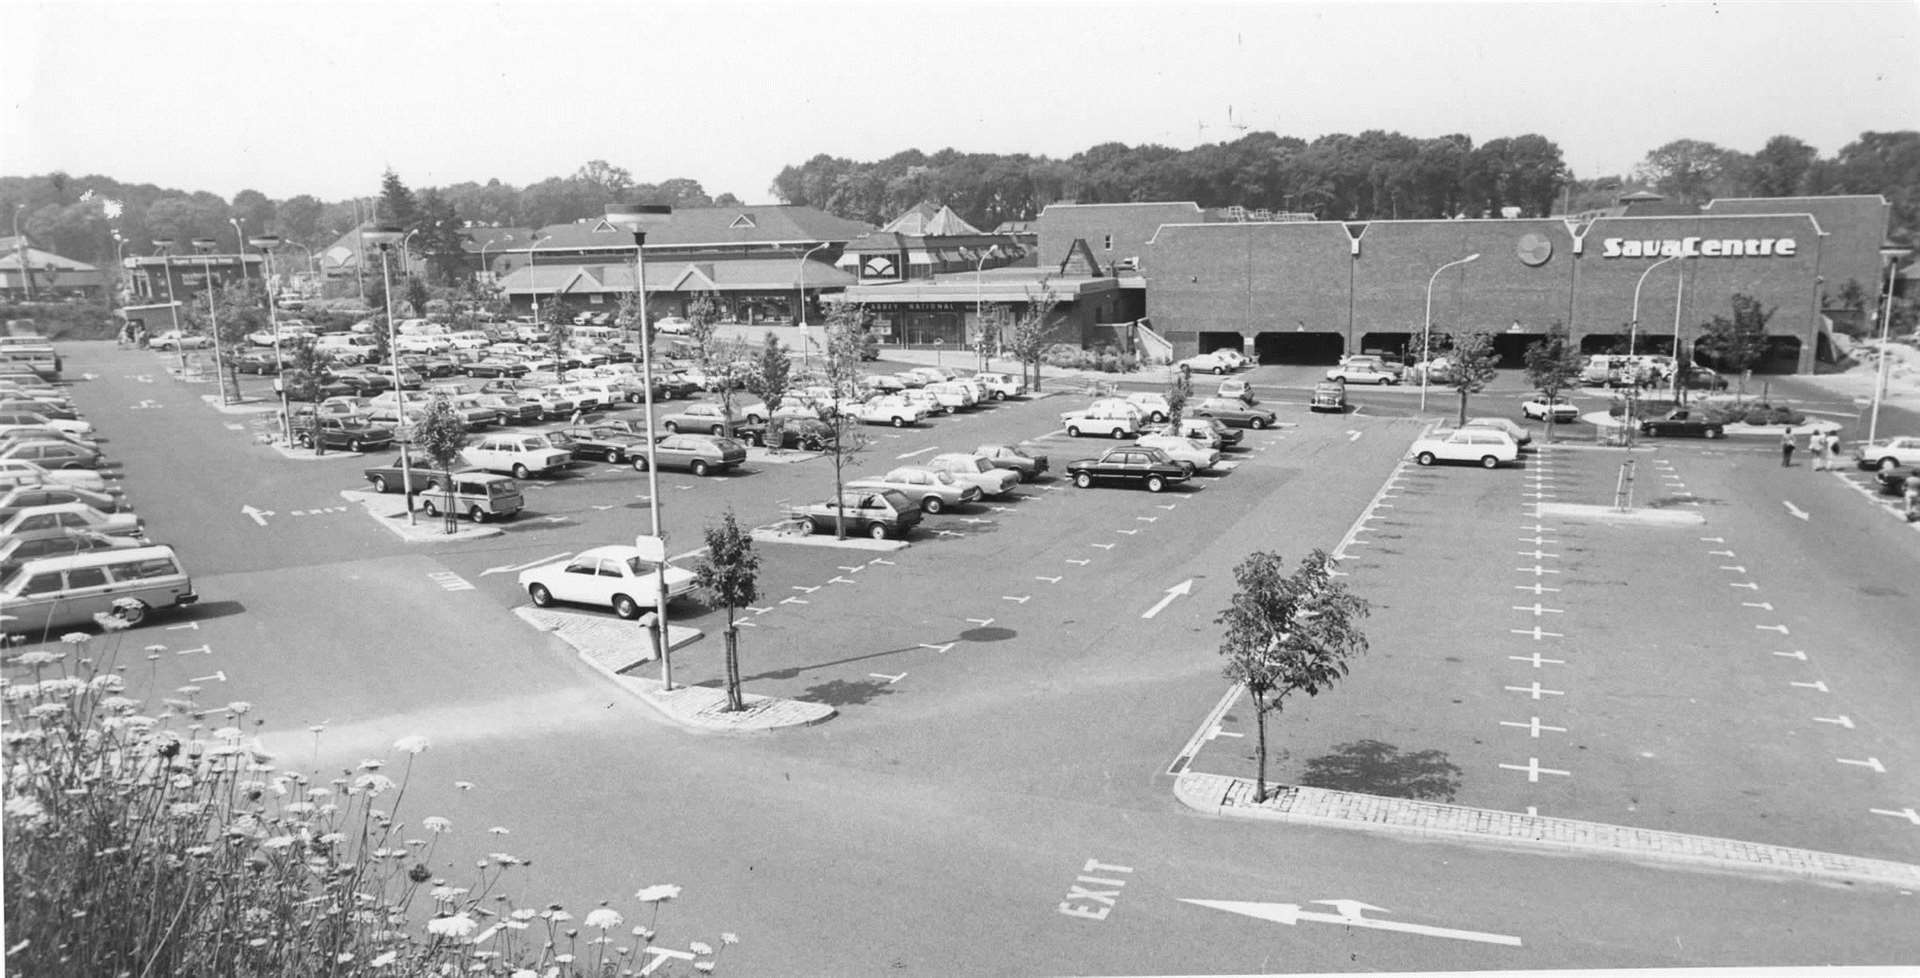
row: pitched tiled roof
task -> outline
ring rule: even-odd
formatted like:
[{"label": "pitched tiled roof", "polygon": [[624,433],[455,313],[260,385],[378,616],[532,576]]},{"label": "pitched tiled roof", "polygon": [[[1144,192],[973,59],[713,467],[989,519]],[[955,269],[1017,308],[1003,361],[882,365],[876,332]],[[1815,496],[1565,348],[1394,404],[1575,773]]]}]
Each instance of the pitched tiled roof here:
[{"label": "pitched tiled roof", "polygon": [[[845,287],[856,282],[855,276],[818,261],[808,260],[804,264],[789,260],[741,258],[694,262],[671,261],[647,262],[646,272],[648,291],[783,291],[799,289],[801,277],[809,289]],[[563,264],[522,266],[502,280],[501,286],[508,294],[553,293],[631,292],[635,285],[632,264]]]},{"label": "pitched tiled roof", "polygon": [[889,222],[880,230],[919,236],[980,235],[980,231],[962,219],[949,208],[943,205],[936,208],[931,202],[922,202]]},{"label": "pitched tiled roof", "polygon": [[[671,222],[647,234],[648,249],[709,245],[832,242],[847,242],[871,230],[871,225],[836,217],[806,205],[758,205],[754,206],[675,209]],[[632,248],[632,235],[607,224],[602,218],[550,226],[539,229],[546,237],[538,244],[537,251]]]},{"label": "pitched tiled roof", "polygon": [[[98,271],[94,266],[29,246],[24,249],[27,264],[38,271],[51,267],[64,272]],[[8,237],[4,239],[4,253],[0,253],[0,269],[19,270],[21,262],[20,238]]]},{"label": "pitched tiled roof", "polygon": [[464,241],[463,250],[477,255],[484,246],[489,256],[511,250],[523,250],[532,239],[533,229],[524,227],[467,227],[461,231]]}]

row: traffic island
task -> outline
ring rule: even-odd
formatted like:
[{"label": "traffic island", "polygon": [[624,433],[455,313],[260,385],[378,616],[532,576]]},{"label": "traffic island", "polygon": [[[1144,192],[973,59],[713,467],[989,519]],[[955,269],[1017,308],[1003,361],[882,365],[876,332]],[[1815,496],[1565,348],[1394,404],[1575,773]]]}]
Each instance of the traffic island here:
[{"label": "traffic island", "polygon": [[1664,526],[1688,526],[1701,525],[1706,522],[1704,515],[1696,509],[1683,509],[1644,507],[1621,508],[1605,505],[1542,502],[1536,506],[1536,516],[1540,518],[1557,517],[1578,520],[1592,520],[1616,523],[1629,523]]},{"label": "traffic island", "polygon": [[753,529],[750,535],[757,542],[862,550],[878,552],[891,552],[909,548],[910,541],[894,539],[872,539],[865,537],[850,537],[838,540],[833,533],[805,533],[792,522],[783,522]]},{"label": "traffic island", "polygon": [[1640,862],[1900,887],[1904,889],[1920,888],[1920,866],[1833,853],[1673,832],[1268,782],[1270,794],[1264,802],[1255,802],[1252,780],[1222,775],[1184,773],[1177,777],[1174,796],[1189,808],[1207,815],[1343,829],[1372,831],[1496,847],[1615,857]]},{"label": "traffic island", "polygon": [[413,521],[409,523],[404,496],[397,493],[381,493],[364,490],[341,490],[339,495],[350,503],[359,505],[367,514],[408,543],[442,542],[476,539],[500,535],[505,531],[500,526],[455,520],[453,533],[446,532],[445,515],[430,516],[415,508]]},{"label": "traffic island", "polygon": [[775,465],[799,463],[822,457],[823,453],[792,449],[775,450],[756,446],[747,446],[747,461],[751,464],[771,464]]}]

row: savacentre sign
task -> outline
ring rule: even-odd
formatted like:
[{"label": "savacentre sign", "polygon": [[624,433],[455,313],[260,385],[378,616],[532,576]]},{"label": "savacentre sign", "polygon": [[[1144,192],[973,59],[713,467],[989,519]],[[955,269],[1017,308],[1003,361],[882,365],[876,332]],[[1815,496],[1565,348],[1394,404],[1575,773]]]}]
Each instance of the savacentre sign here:
[{"label": "savacentre sign", "polygon": [[1746,239],[1686,237],[1678,239],[1637,239],[1603,238],[1601,258],[1677,257],[1794,257],[1797,253],[1797,241],[1792,238],[1754,238]]}]

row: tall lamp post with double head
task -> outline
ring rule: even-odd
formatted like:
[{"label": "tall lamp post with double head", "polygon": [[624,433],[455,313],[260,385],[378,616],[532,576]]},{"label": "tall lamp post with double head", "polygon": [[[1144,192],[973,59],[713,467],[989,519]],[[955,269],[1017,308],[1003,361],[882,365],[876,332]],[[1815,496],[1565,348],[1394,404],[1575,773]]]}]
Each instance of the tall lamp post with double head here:
[{"label": "tall lamp post with double head", "polygon": [[212,336],[214,352],[214,365],[220,401],[224,406],[233,402],[229,399],[223,346],[217,319],[218,296],[212,268],[211,258],[218,244],[214,238],[193,238],[192,245],[201,256],[203,265],[204,289],[209,308],[209,331]]},{"label": "tall lamp post with double head", "polygon": [[[389,353],[399,425],[403,429],[408,427],[406,405],[402,386],[391,294],[390,255],[392,248],[403,240],[405,233],[399,226],[390,224],[368,223],[360,227],[360,240],[363,245],[371,245],[379,250],[382,260],[384,302],[389,342]],[[403,445],[401,454],[403,495],[409,526],[417,525],[412,503],[411,469],[410,454],[412,445],[410,437]]]},{"label": "tall lamp post with double head", "polygon": [[1867,436],[1868,443],[1877,442],[1877,422],[1887,381],[1888,355],[1891,311],[1895,294],[1895,287],[1900,258],[1913,254],[1911,249],[1887,247],[1880,252],[1888,267],[1886,288],[1882,302],[1882,328],[1880,338],[1879,357]]},{"label": "tall lamp post with double head", "polygon": [[651,368],[651,350],[647,317],[643,251],[647,232],[671,223],[672,209],[668,205],[611,204],[605,209],[608,224],[632,234],[635,245],[635,287],[638,295],[637,324],[640,335],[644,393],[648,495],[650,519],[650,542],[635,541],[655,562],[656,591],[654,612],[657,646],[662,666],[662,682],[666,689],[672,690],[670,644],[665,576],[666,565],[660,515],[654,428],[654,383]]},{"label": "tall lamp post with double head", "polygon": [[290,418],[284,380],[280,373],[285,367],[277,316],[276,302],[272,286],[274,278],[273,253],[284,241],[277,235],[263,234],[248,238],[248,243],[262,252],[265,260],[264,293],[268,313],[276,364],[274,385],[279,397],[283,445],[291,445]]},{"label": "tall lamp post with double head", "polygon": [[1650,273],[1661,266],[1680,257],[1676,254],[1661,259],[1648,266],[1640,275],[1634,290],[1630,323],[1629,344],[1627,354],[1629,358],[1635,355],[1637,344],[1637,334],[1639,322],[1639,303],[1642,286]]},{"label": "tall lamp post with double head", "polygon": [[797,277],[799,300],[798,322],[800,341],[803,353],[803,372],[807,370],[810,339],[807,318],[807,308],[805,273],[807,261],[812,254],[828,246],[828,242],[822,242],[810,248],[803,254],[798,264]]},{"label": "tall lamp post with double head", "polygon": [[1433,359],[1430,346],[1432,301],[1434,288],[1440,274],[1449,268],[1473,262],[1481,256],[1478,252],[1465,257],[1443,264],[1432,273],[1426,293],[1425,310],[1423,329],[1420,410],[1423,414],[1426,409],[1429,385]]},{"label": "tall lamp post with double head", "polygon": [[[165,267],[164,277],[166,283],[172,329],[177,344],[181,337],[178,313],[178,304],[175,294],[171,264],[173,239],[166,237],[154,239],[152,243],[164,259]],[[187,359],[184,344],[180,344],[175,347],[180,359],[180,369],[184,375],[187,365]]]}]

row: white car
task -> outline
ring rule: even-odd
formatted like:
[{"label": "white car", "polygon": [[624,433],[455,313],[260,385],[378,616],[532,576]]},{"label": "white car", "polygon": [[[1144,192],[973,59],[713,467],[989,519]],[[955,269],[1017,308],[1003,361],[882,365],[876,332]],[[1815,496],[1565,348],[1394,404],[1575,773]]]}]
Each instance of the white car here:
[{"label": "white car", "polygon": [[683,317],[675,316],[658,317],[654,322],[655,331],[660,334],[677,335],[684,335],[692,332],[692,323]]},{"label": "white car", "polygon": [[1488,416],[1469,418],[1464,427],[1477,427],[1492,428],[1506,432],[1520,448],[1524,448],[1531,444],[1531,434],[1530,430],[1505,418]]},{"label": "white car", "polygon": [[1087,408],[1062,413],[1059,419],[1071,437],[1080,437],[1084,434],[1094,436],[1108,436],[1119,439],[1138,436],[1143,418],[1139,409],[1123,399],[1109,398],[1095,402]]},{"label": "white car", "polygon": [[1570,402],[1539,393],[1521,403],[1521,411],[1523,418],[1546,421],[1551,413],[1553,422],[1566,423],[1578,420],[1580,412],[1577,406]]},{"label": "white car", "polygon": [[1156,392],[1137,392],[1126,395],[1125,400],[1134,405],[1145,415],[1146,420],[1152,423],[1159,423],[1167,420],[1171,413],[1171,406],[1164,395]]},{"label": "white car", "polygon": [[1457,429],[1437,431],[1430,436],[1415,441],[1410,451],[1420,466],[1430,466],[1440,461],[1466,462],[1478,464],[1485,468],[1492,469],[1503,463],[1515,463],[1519,456],[1519,446],[1506,432],[1491,428],[1462,427]]},{"label": "white car", "polygon": [[977,396],[969,385],[954,381],[931,382],[923,391],[934,398],[945,411],[952,412],[975,406],[978,402]]},{"label": "white car", "polygon": [[[1232,372],[1238,369],[1237,362],[1244,362],[1244,358],[1234,350],[1198,354],[1176,362],[1176,366],[1184,367],[1195,373],[1212,373],[1218,375]],[[1232,358],[1224,355],[1231,352]]]},{"label": "white car", "polygon": [[556,448],[545,438],[537,434],[519,434],[503,432],[481,436],[460,451],[461,456],[470,466],[523,479],[535,474],[545,475],[570,466],[572,459],[571,452]]},{"label": "white car", "polygon": [[779,406],[772,411],[772,420],[782,422],[805,420],[822,420],[823,412],[816,402],[806,395],[790,393],[782,396]]},{"label": "white car", "polygon": [[934,394],[924,388],[909,388],[898,392],[896,396],[922,408],[926,416],[950,413],[950,409]]},{"label": "white car", "polygon": [[973,484],[964,484],[950,474],[924,466],[901,466],[877,477],[869,477],[845,483],[845,489],[896,490],[918,504],[925,513],[936,514],[948,507],[962,505],[976,501],[982,496],[981,488]]},{"label": "white car", "polygon": [[53,485],[77,487],[98,492],[110,491],[104,478],[96,471],[80,469],[48,469],[28,460],[16,459],[0,459],[0,489],[26,485]]},{"label": "white car", "polygon": [[1189,474],[1214,468],[1220,460],[1220,452],[1200,441],[1170,434],[1152,434],[1139,437],[1135,444],[1160,449],[1177,463],[1187,467]]},{"label": "white car", "polygon": [[936,366],[921,366],[904,371],[900,376],[905,377],[909,375],[918,379],[925,385],[944,382],[952,380],[956,377],[954,372],[945,368]]},{"label": "white car", "polygon": [[1329,380],[1341,380],[1350,384],[1365,384],[1386,385],[1397,384],[1400,378],[1377,359],[1355,357],[1325,372],[1325,378]]},{"label": "white car", "polygon": [[1018,397],[1025,393],[1024,381],[1009,374],[987,372],[974,375],[974,379],[983,384],[993,400],[1004,400],[1010,397]]},{"label": "white car", "polygon": [[983,496],[999,498],[1005,496],[1021,482],[1021,474],[1014,469],[997,467],[983,455],[971,453],[943,453],[929,460],[926,467],[949,475],[958,482],[977,486]]},{"label": "white car", "polygon": [[0,412],[0,430],[41,427],[53,429],[67,435],[84,439],[92,438],[94,431],[93,426],[88,422],[77,420],[54,419],[37,412],[15,411],[17,412]]},{"label": "white car", "polygon": [[1215,356],[1221,358],[1230,364],[1233,369],[1241,369],[1252,365],[1252,361],[1239,351],[1230,347],[1223,347],[1210,352]]},{"label": "white car", "polygon": [[622,619],[637,619],[645,608],[657,608],[663,579],[668,603],[696,588],[696,574],[668,563],[663,568],[643,559],[635,546],[610,545],[592,548],[568,558],[522,571],[517,579],[535,605],[545,608],[557,602],[609,608]]},{"label": "white car", "polygon": [[864,423],[875,424],[890,424],[895,427],[903,427],[910,424],[917,424],[926,417],[924,410],[919,406],[896,396],[880,396],[863,402],[853,407],[851,414]]},{"label": "white car", "polygon": [[148,343],[149,349],[162,350],[171,350],[204,349],[212,347],[212,340],[205,335],[189,333],[177,330],[167,330],[151,337]]},{"label": "white car", "polygon": [[491,342],[485,333],[480,331],[460,331],[448,334],[447,338],[454,349],[469,350],[487,349],[491,346]]},{"label": "white car", "polygon": [[403,353],[442,353],[453,349],[452,341],[445,335],[416,333],[400,335],[394,340],[394,348]]},{"label": "white car", "polygon": [[[1920,436],[1897,436],[1873,442],[1863,442],[1854,448],[1854,458],[1860,468],[1882,469],[1906,466],[1920,466]],[[1804,430],[1804,426],[1796,426],[1796,434]]]}]

